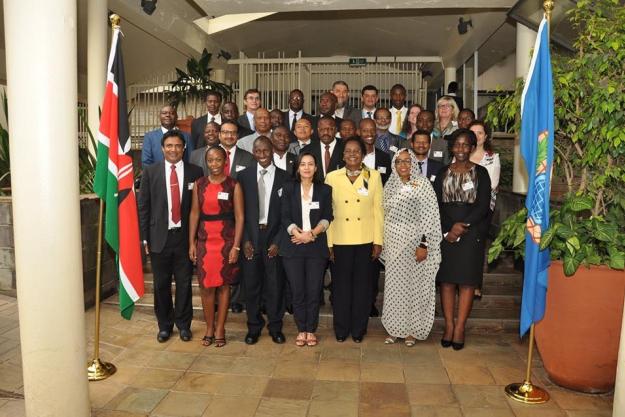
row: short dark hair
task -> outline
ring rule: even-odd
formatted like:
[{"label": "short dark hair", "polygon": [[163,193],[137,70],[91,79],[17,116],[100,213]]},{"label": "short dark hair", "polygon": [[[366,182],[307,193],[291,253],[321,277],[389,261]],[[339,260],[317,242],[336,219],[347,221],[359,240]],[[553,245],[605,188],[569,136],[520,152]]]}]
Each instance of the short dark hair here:
[{"label": "short dark hair", "polygon": [[321,121],[327,121],[331,122],[336,128],[336,121],[333,117],[329,116],[325,115],[327,116],[323,116],[318,120],[317,125],[317,129]]},{"label": "short dark hair", "polygon": [[337,85],[342,85],[346,87],[349,91],[349,87],[348,84],[344,81],[340,80],[336,80],[332,85],[332,89]]},{"label": "short dark hair", "polygon": [[366,147],[364,143],[360,137],[358,136],[352,136],[344,140],[343,143],[344,144],[343,148],[345,148],[348,143],[351,142],[356,142],[359,146],[361,150],[363,157],[363,159],[366,154]]},{"label": "short dark hair", "polygon": [[404,93],[406,93],[406,88],[401,84],[396,84],[392,86],[390,90],[391,92],[396,89],[400,89],[403,90]]},{"label": "short dark hair", "polygon": [[213,125],[216,129],[219,132],[221,129],[221,125],[218,123],[214,121],[211,121],[210,123],[209,121],[205,127],[205,128],[210,125]]},{"label": "short dark hair", "polygon": [[[301,178],[299,172],[299,166],[304,156],[309,156],[313,158],[316,167],[318,168],[318,163],[316,158],[314,154],[308,151],[304,151],[299,154],[297,158],[297,166],[295,170],[295,177],[296,181],[301,182]],[[313,175],[313,183],[318,183],[320,182],[317,175]]]},{"label": "short dark hair", "polygon": [[161,146],[164,147],[165,141],[167,139],[171,137],[178,137],[182,142],[185,148],[186,148],[186,141],[181,131],[180,131],[176,129],[171,129],[173,130],[170,130],[164,134],[161,140]]},{"label": "short dark hair", "polygon": [[417,129],[412,135],[410,139],[413,143],[417,135],[418,136],[427,136],[431,143],[431,136],[430,132],[427,131],[422,129]]},{"label": "short dark hair", "polygon": [[478,146],[477,145],[477,138],[474,132],[468,129],[464,128],[459,128],[461,129],[457,129],[451,136],[451,139],[450,143],[452,147],[459,138],[464,136],[468,139],[472,147]]},{"label": "short dark hair", "polygon": [[255,139],[253,143],[253,148],[257,143],[262,142],[264,142],[268,144],[273,152],[273,145],[271,141],[267,136],[261,135]]},{"label": "short dark hair", "polygon": [[214,96],[218,98],[220,102],[223,100],[223,96],[222,95],[219,91],[213,90],[209,90],[205,95],[205,100],[207,100],[209,96]]},{"label": "short dark hair", "polygon": [[206,151],[205,155],[205,159],[209,152],[214,150],[220,152],[224,158],[225,159],[227,158],[227,154],[225,149],[222,147],[218,145],[211,145]]},{"label": "short dark hair", "polygon": [[375,91],[376,95],[380,94],[379,93],[378,88],[373,85],[366,85],[362,88],[361,93],[363,96],[365,92],[366,91],[371,90]]},{"label": "short dark hair", "polygon": [[422,109],[421,114],[430,114],[435,120],[435,113],[433,111],[425,109]]},{"label": "short dark hair", "polygon": [[473,117],[471,118],[475,120],[476,117],[474,111],[469,108],[462,108],[459,113],[463,112],[467,112]]},{"label": "short dark hair", "polygon": [[455,81],[453,81],[448,84],[448,88],[447,89],[448,93],[456,93],[458,89],[458,83]]},{"label": "short dark hair", "polygon": [[260,95],[260,91],[259,90],[255,88],[251,88],[251,89],[246,90],[244,94],[244,99],[247,98],[248,94],[255,93]]}]

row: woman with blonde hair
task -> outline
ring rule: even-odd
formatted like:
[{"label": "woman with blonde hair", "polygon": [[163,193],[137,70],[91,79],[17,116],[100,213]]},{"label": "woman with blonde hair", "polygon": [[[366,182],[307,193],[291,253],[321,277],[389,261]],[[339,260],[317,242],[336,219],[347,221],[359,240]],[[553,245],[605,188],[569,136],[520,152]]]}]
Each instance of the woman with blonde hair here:
[{"label": "woman with blonde hair", "polygon": [[454,99],[449,96],[443,96],[438,100],[435,113],[435,122],[432,134],[433,139],[444,138],[458,129],[457,119],[460,111]]}]

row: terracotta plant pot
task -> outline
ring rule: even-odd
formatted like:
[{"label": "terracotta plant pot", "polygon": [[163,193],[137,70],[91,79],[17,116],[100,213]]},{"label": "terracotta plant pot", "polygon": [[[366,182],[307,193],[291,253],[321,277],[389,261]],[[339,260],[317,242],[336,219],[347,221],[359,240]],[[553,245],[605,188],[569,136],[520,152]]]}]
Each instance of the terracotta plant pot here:
[{"label": "terracotta plant pot", "polygon": [[536,324],[535,332],[537,345],[547,372],[552,381],[561,386],[579,391],[594,393],[608,392],[614,388],[625,290],[625,272],[614,270],[604,266],[587,268],[582,266],[572,277],[565,277],[561,262],[552,262],[549,271],[549,276],[545,315],[544,319]]}]

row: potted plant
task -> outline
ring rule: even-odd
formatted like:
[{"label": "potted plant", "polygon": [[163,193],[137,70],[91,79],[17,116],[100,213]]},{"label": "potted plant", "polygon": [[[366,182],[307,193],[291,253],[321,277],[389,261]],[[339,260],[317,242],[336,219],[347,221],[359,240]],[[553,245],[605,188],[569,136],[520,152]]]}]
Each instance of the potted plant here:
[{"label": "potted plant", "polygon": [[[213,55],[204,49],[200,58],[198,59],[191,57],[187,60],[187,72],[176,67],[177,79],[168,83],[171,85],[171,91],[167,93],[167,98],[170,102],[172,106],[176,107],[180,104],[186,107],[187,101],[192,101],[194,106],[192,114],[198,114],[197,105],[205,100],[206,93],[210,91],[216,91],[220,92],[224,99],[229,99],[233,92],[231,87],[226,84],[212,80],[211,75],[213,68],[208,67]],[[188,130],[184,127],[185,122],[181,120],[178,124],[182,130]],[[188,122],[188,129],[190,131],[190,119]]]},{"label": "potted plant", "polygon": [[[546,370],[553,381],[568,388],[590,392],[610,391],[614,386],[625,285],[625,126],[625,10],[618,0],[581,0],[567,14],[577,32],[574,54],[552,54],[555,108],[555,146],[554,181],[564,178],[567,191],[551,205],[550,224],[541,241],[541,249],[550,248],[552,261],[550,268],[545,318],[536,324],[536,340]],[[498,236],[489,251],[489,262],[498,257],[504,249],[513,249],[517,257],[524,254],[526,210],[522,209],[503,222]],[[518,113],[521,89],[517,88],[515,94],[499,98],[489,105],[486,120],[495,126],[511,123]],[[518,121],[512,129],[518,131]]]}]

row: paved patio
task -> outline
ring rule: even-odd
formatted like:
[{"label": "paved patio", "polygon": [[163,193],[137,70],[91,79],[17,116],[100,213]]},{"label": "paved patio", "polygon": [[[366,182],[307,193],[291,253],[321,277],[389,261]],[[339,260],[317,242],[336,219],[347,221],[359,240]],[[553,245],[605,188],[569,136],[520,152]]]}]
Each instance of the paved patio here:
[{"label": "paved patio", "polygon": [[[544,405],[528,406],[507,399],[502,388],[510,382],[520,382],[524,375],[527,341],[520,342],[514,334],[481,335],[469,333],[465,349],[457,352],[439,347],[439,333],[409,349],[402,344],[383,345],[384,332],[374,325],[362,344],[335,342],[327,319],[319,330],[320,344],[314,348],[296,348],[293,343],[296,331],[291,318],[286,317],[287,344],[275,346],[265,332],[257,345],[248,346],[243,343],[245,332],[244,315],[232,315],[227,326],[228,345],[222,349],[201,346],[199,340],[204,333],[201,321],[193,322],[194,340],[186,343],[179,340],[177,333],[166,344],[156,342],[156,324],[152,315],[137,311],[130,322],[123,320],[114,307],[104,305],[102,311],[101,358],[116,365],[119,371],[107,380],[89,383],[94,417],[174,416],[275,417],[401,417],[408,416],[431,417],[509,417],[611,417],[612,395],[584,395],[553,386],[547,377],[538,356],[533,363],[533,381],[549,391],[553,399]],[[15,299],[0,294],[0,417],[19,417],[24,415],[17,305]],[[89,347],[88,360],[92,351],[94,309],[86,313]]]}]

